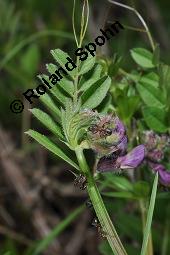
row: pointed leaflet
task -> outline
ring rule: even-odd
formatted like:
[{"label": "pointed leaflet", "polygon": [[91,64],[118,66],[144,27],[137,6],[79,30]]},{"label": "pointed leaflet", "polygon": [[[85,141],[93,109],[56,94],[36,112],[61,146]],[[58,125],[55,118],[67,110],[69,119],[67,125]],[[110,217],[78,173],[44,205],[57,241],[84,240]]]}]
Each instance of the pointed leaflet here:
[{"label": "pointed leaflet", "polygon": [[54,95],[56,99],[57,99],[60,104],[64,105],[67,99],[67,96],[65,95],[63,90],[59,87],[57,83],[55,84],[57,85],[53,85],[51,82],[50,80],[49,82],[49,78],[48,76],[43,74],[44,75],[40,75],[38,76],[41,81],[43,82],[42,79],[43,78],[50,84],[51,88],[50,90],[49,88],[49,92],[53,95]]},{"label": "pointed leaflet", "polygon": [[91,109],[95,108],[102,102],[106,95],[109,89],[111,84],[111,80],[110,77],[105,76],[93,84],[92,85],[91,87],[82,94],[82,108],[86,109],[90,108]]},{"label": "pointed leaflet", "polygon": [[100,79],[102,70],[102,66],[101,65],[97,65],[95,69],[93,74],[92,74],[91,78],[84,82],[80,89],[80,91],[84,91],[88,89],[89,87]]},{"label": "pointed leaflet", "polygon": [[139,65],[144,68],[152,68],[156,66],[153,63],[153,53],[152,53],[149,51],[143,48],[135,48],[130,51],[131,53],[131,55],[134,61]]},{"label": "pointed leaflet", "polygon": [[168,128],[165,123],[165,120],[166,114],[165,110],[159,108],[153,107],[145,107],[143,110],[143,115],[148,127],[153,130],[157,132],[165,132],[169,129]]},{"label": "pointed leaflet", "polygon": [[61,129],[58,125],[58,124],[54,122],[52,118],[46,113],[42,111],[39,109],[33,108],[35,109],[30,109],[30,110],[35,117],[55,135],[56,135],[60,138],[63,139],[64,137],[61,131]]},{"label": "pointed leaflet", "polygon": [[41,95],[40,99],[43,103],[45,105],[54,113],[59,117],[61,116],[61,113],[59,109],[51,98],[46,92],[44,95]]},{"label": "pointed leaflet", "polygon": [[70,60],[66,59],[69,57],[71,59],[68,54],[63,51],[59,49],[54,49],[56,50],[51,50],[51,54],[52,54],[54,58],[66,72],[68,72],[68,74],[72,77],[74,77],[76,73],[76,68],[75,68],[71,71],[69,71],[66,69],[65,64]]},{"label": "pointed leaflet", "polygon": [[151,72],[147,74],[142,76],[140,80],[140,83],[148,84],[148,86],[150,85],[157,88],[159,85],[159,77],[155,72]]},{"label": "pointed leaflet", "polygon": [[161,90],[158,88],[150,84],[144,83],[138,83],[136,86],[137,89],[141,97],[147,106],[162,108],[166,107],[165,106],[165,98]]},{"label": "pointed leaflet", "polygon": [[86,73],[93,68],[93,67],[95,63],[96,58],[90,55],[91,56],[88,56],[86,60],[82,62],[82,65],[80,67],[79,75],[85,74]]},{"label": "pointed leaflet", "polygon": [[59,77],[55,71],[58,70],[58,67],[55,65],[51,63],[50,64],[46,64],[46,67],[47,69],[50,74],[55,74],[60,80],[59,82],[58,80],[56,86],[58,86],[58,85],[70,95],[72,96],[74,91],[74,87],[73,82],[65,78],[64,75],[65,75],[61,70],[59,71],[60,75],[62,78]]},{"label": "pointed leaflet", "polygon": [[57,145],[52,142],[45,136],[33,130],[28,130],[30,131],[24,132],[27,134],[37,141],[38,142],[47,149],[56,155],[61,158],[65,161],[67,162],[74,167],[79,170],[79,169],[78,165],[69,158],[61,149],[57,147]]}]

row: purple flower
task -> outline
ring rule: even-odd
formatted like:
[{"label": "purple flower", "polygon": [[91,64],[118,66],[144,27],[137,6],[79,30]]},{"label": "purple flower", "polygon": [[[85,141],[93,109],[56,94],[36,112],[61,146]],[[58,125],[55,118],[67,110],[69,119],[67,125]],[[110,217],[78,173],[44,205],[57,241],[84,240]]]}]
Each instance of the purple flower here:
[{"label": "purple flower", "polygon": [[[93,112],[94,119],[92,123],[87,130],[87,139],[89,147],[90,148],[95,151],[99,160],[97,164],[97,171],[102,172],[119,170],[124,169],[132,169],[137,167],[141,163],[144,158],[145,150],[144,145],[140,145],[135,148],[129,153],[127,155],[127,146],[128,140],[125,127],[118,117],[118,116],[111,114],[104,115],[96,112]],[[91,112],[87,112],[87,114],[91,114]]]},{"label": "purple flower", "polygon": [[164,159],[165,149],[166,149],[168,145],[169,138],[168,136],[164,134],[160,135],[157,134],[152,131],[145,131],[142,136],[142,141],[144,144],[146,148],[146,156],[148,160],[155,162],[159,162]]},{"label": "purple flower", "polygon": [[120,154],[113,153],[110,157],[104,157],[99,160],[97,167],[97,171],[102,172],[112,171],[124,169],[133,169],[140,165],[144,158],[145,154],[145,149],[144,145],[140,145],[136,147],[132,150],[132,151],[124,156],[120,156]]},{"label": "purple flower", "polygon": [[96,114],[92,125],[88,128],[87,133],[87,137],[89,145],[89,147],[95,151],[98,155],[100,157],[110,155],[110,154],[119,150],[121,154],[125,152],[126,151],[127,143],[126,131],[124,126],[117,116],[114,116],[110,114],[106,115],[103,115],[96,112],[95,114]]},{"label": "purple flower", "polygon": [[146,149],[146,162],[152,170],[159,173],[159,179],[162,184],[166,186],[170,186],[170,174],[160,162],[165,158],[166,150],[168,148],[169,144],[169,136],[165,134],[158,135],[152,131],[145,131],[143,135],[143,141],[145,145]]},{"label": "purple flower", "polygon": [[163,165],[162,164],[150,163],[150,166],[152,170],[159,173],[159,179],[161,183],[162,184],[166,186],[170,186],[170,171],[167,171]]}]

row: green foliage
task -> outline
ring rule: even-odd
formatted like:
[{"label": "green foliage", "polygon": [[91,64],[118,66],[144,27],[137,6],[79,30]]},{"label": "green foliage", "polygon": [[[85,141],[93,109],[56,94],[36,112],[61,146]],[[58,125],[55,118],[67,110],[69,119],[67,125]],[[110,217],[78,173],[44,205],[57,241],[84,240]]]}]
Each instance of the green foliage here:
[{"label": "green foliage", "polygon": [[131,50],[131,54],[134,61],[139,65],[144,68],[152,68],[156,66],[153,63],[153,54],[149,51],[145,49],[141,48],[135,48]]},{"label": "green foliage", "polygon": [[67,162],[71,165],[77,169],[79,169],[79,168],[76,163],[73,162],[59,147],[48,139],[47,137],[41,134],[36,131],[32,130],[28,130],[30,131],[24,132],[33,138],[48,150],[50,151]]},{"label": "green foliage", "polygon": [[108,91],[110,87],[111,83],[111,79],[108,77],[104,77],[102,78],[93,84],[83,93],[81,98],[82,100],[82,108],[86,109],[92,109],[97,107],[103,100],[105,98]]},{"label": "green foliage", "polygon": [[61,113],[59,109],[55,103],[54,102],[52,98],[46,93],[47,94],[42,95],[40,98],[40,99],[45,106],[51,110],[51,112],[52,112],[58,117],[62,116],[61,115]]},{"label": "green foliage", "polygon": [[165,110],[159,108],[153,107],[147,107],[143,108],[143,113],[144,119],[146,122],[149,128],[158,132],[165,132],[169,129],[168,128],[165,123],[165,120],[166,114]]},{"label": "green foliage", "polygon": [[160,89],[155,87],[150,84],[145,83],[141,83],[139,82],[136,87],[137,87],[137,91],[138,91],[142,99],[147,106],[162,108],[165,108],[165,99]]},{"label": "green foliage", "polygon": [[92,69],[96,61],[96,58],[90,55],[86,60],[82,62],[82,65],[80,65],[79,75],[85,74],[86,73]]},{"label": "green foliage", "polygon": [[100,79],[101,75],[102,69],[101,65],[97,65],[94,71],[94,72],[90,78],[91,79],[84,80],[82,84],[79,85],[81,86],[79,91],[81,92],[85,91],[96,82]]},{"label": "green foliage", "polygon": [[70,71],[68,72],[65,66],[65,64],[69,61],[67,60],[68,56],[70,59],[70,56],[66,53],[63,51],[59,49],[54,49],[56,50],[51,50],[51,53],[54,58],[59,65],[66,71],[67,71],[69,75],[70,75],[73,79],[76,74],[76,69],[73,69],[73,71]]},{"label": "green foliage", "polygon": [[35,108],[30,110],[35,117],[55,135],[59,138],[64,139],[64,137],[62,133],[61,129],[58,125],[58,124],[54,122],[52,118],[46,113],[38,109]]}]

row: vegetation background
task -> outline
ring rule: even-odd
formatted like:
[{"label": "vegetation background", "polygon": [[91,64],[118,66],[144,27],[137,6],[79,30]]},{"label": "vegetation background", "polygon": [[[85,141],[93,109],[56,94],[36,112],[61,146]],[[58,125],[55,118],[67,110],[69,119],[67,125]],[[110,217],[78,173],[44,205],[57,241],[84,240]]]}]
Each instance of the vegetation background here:
[{"label": "vegetation background", "polygon": [[[30,106],[22,97],[22,93],[29,88],[36,87],[39,83],[37,75],[45,71],[45,64],[53,60],[50,54],[51,49],[59,48],[73,56],[76,48],[72,28],[72,13],[73,1],[52,0],[48,1],[32,0],[0,0],[0,114],[1,118],[0,131],[0,254],[16,255],[37,254],[59,255],[112,254],[105,243],[100,237],[98,231],[91,224],[95,216],[93,210],[83,206],[87,199],[86,191],[82,191],[73,186],[74,176],[69,172],[70,168],[66,163],[50,154],[43,148],[26,137],[24,132],[31,127],[37,128],[43,133],[48,132],[32,118],[28,110]],[[138,254],[142,237],[142,224],[136,201],[128,198],[110,197],[105,200],[108,209],[123,241],[130,255]],[[169,42],[170,32],[170,4],[169,0],[159,1],[136,0],[125,2],[133,6],[141,13],[149,27],[156,42],[160,45],[161,57],[166,64],[170,63],[170,46]],[[110,4],[104,0],[90,0],[90,16],[88,29],[86,37],[87,42],[93,41],[99,33],[99,29],[113,21],[117,20],[130,27],[141,27],[139,20],[132,12]],[[130,48],[143,47],[150,49],[148,39],[144,33],[126,28],[126,29],[104,46],[100,48],[98,54],[106,59],[113,59],[114,53],[123,58],[122,65],[128,71],[135,67],[130,55]],[[170,225],[167,207],[169,203],[169,193],[164,199],[157,199],[153,224],[153,242],[156,255],[170,255]],[[20,98],[24,103],[25,109],[22,114],[15,114],[10,111],[9,105],[16,98]],[[77,1],[76,10],[76,26],[78,30],[80,25],[81,5],[82,1]],[[34,106],[39,106],[41,101],[37,100]],[[112,187],[115,191],[121,189],[120,187]],[[131,112],[130,121],[135,113]],[[119,112],[123,113],[120,105]],[[120,178],[120,183],[125,180]],[[126,101],[123,106],[126,108]]]}]

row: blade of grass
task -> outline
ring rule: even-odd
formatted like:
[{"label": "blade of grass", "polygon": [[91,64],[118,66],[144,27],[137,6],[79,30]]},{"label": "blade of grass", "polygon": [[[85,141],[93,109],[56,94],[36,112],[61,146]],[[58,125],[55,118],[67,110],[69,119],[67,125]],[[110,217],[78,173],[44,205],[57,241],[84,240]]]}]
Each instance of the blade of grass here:
[{"label": "blade of grass", "polygon": [[32,43],[34,41],[43,37],[51,36],[55,36],[61,37],[67,39],[74,40],[74,38],[70,33],[62,32],[64,31],[50,30],[45,30],[43,31],[42,31],[35,33],[24,39],[11,49],[8,53],[2,60],[0,63],[0,69],[1,69],[24,47],[28,44]]},{"label": "blade of grass", "polygon": [[46,250],[48,246],[52,243],[54,239],[62,233],[65,229],[66,228],[70,225],[72,221],[74,221],[79,214],[84,210],[85,206],[83,205],[74,210],[73,212],[69,214],[67,218],[66,218],[57,225],[45,238],[38,242],[35,246],[31,252],[31,255],[37,255]]},{"label": "blade of grass", "polygon": [[152,194],[151,195],[149,207],[147,215],[146,225],[144,231],[142,247],[141,251],[141,255],[146,255],[147,247],[148,242],[150,234],[152,221],[154,209],[156,197],[158,181],[158,171],[155,176],[152,190]]}]

